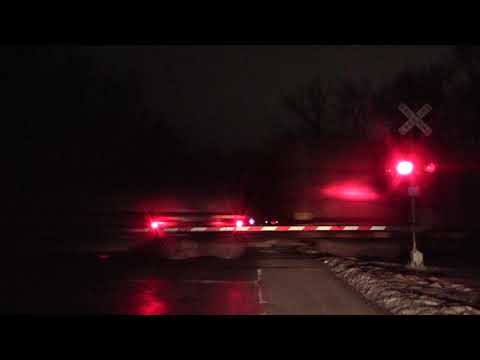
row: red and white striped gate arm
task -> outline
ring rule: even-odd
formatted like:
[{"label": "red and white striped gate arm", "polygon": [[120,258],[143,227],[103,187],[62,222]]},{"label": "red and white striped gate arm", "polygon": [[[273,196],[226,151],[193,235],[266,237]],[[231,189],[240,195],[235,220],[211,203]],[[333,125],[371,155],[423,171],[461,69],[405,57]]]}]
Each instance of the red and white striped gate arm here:
[{"label": "red and white striped gate arm", "polygon": [[194,227],[178,228],[174,227],[162,229],[166,232],[305,232],[328,231],[386,231],[391,230],[389,226],[379,225],[348,225],[344,226],[332,225],[308,225],[306,226],[255,226],[233,227]]}]

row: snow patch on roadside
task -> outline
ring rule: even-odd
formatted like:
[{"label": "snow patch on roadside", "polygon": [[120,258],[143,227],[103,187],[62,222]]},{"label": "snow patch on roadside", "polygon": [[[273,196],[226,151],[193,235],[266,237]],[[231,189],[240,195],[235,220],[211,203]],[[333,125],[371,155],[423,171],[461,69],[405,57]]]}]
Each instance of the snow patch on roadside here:
[{"label": "snow patch on roadside", "polygon": [[322,260],[336,276],[344,280],[350,285],[356,289],[368,300],[377,304],[393,314],[404,315],[480,315],[480,288],[476,289],[433,276],[427,272],[417,272],[409,271],[404,268],[360,261],[350,258],[326,258]]}]

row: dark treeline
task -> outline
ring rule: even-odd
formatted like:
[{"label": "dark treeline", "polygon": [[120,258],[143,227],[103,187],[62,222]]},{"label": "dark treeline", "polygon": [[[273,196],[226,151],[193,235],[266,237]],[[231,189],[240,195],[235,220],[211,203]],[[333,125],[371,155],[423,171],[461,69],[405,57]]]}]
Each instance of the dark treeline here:
[{"label": "dark treeline", "polygon": [[407,68],[396,75],[394,79],[380,86],[375,86],[367,79],[355,81],[350,79],[340,79],[335,84],[325,83],[320,79],[315,79],[305,86],[291,93],[283,99],[285,108],[303,124],[303,132],[297,132],[296,136],[300,139],[312,138],[316,140],[320,139],[345,138],[370,140],[383,139],[387,136],[398,137],[398,129],[406,119],[397,109],[400,102],[405,102],[416,112],[424,103],[429,103],[434,109],[425,120],[435,129],[431,141],[438,144],[448,144],[463,148],[480,144],[480,124],[478,120],[480,113],[480,47],[456,46],[453,51],[451,58],[445,63],[413,68]]},{"label": "dark treeline", "polygon": [[193,174],[197,168],[202,168],[202,173],[209,173],[208,167],[226,163],[225,169],[234,168],[227,163],[239,164],[239,160],[231,160],[231,154],[220,152],[216,149],[195,149],[168,125],[167,115],[161,112],[162,98],[155,104],[148,103],[138,64],[116,66],[112,64],[104,64],[87,49],[76,46],[13,46],[1,48],[2,66],[1,90],[4,101],[0,113],[2,120],[2,155],[6,176],[11,189],[27,190],[31,188],[55,188],[73,185],[97,187],[110,187],[116,184],[132,183],[148,185],[163,182],[187,181],[188,174]]},{"label": "dark treeline", "polygon": [[[398,111],[398,105],[403,102],[416,112],[427,102],[434,109],[424,120],[434,129],[431,137],[418,136],[418,141],[433,153],[439,162],[439,171],[435,178],[435,183],[421,199],[437,209],[453,209],[468,222],[467,215],[472,218],[480,201],[480,190],[478,186],[480,179],[479,157],[480,141],[480,47],[458,46],[453,49],[450,59],[443,63],[420,67],[406,68],[389,81],[375,87],[368,79],[355,81],[351,79],[341,80],[335,83],[326,83],[317,78],[283,98],[284,108],[295,118],[300,126],[294,126],[286,133],[277,149],[285,149],[284,156],[272,153],[272,159],[283,159],[275,166],[281,169],[286,156],[294,149],[305,148],[304,154],[310,154],[311,158],[322,158],[322,154],[334,154],[338,148],[353,149],[359,143],[372,150],[372,157],[378,156],[378,175],[384,177],[382,155],[388,153],[392,146],[401,145],[405,138],[399,135],[398,129],[407,119]],[[360,153],[352,153],[352,160],[362,161]],[[342,163],[338,163],[338,170],[346,166]],[[457,209],[462,209],[463,215]]]},{"label": "dark treeline", "polygon": [[[3,178],[12,194],[30,189],[53,189],[71,186],[98,188],[110,188],[127,184],[138,187],[181,183],[187,187],[191,184],[231,183],[240,188],[252,182],[262,189],[275,189],[278,183],[275,173],[289,174],[285,167],[285,155],[299,145],[327,151],[333,140],[347,145],[349,141],[380,142],[398,139],[397,129],[406,120],[397,109],[399,102],[406,102],[415,112],[425,103],[431,104],[434,110],[425,119],[435,132],[425,142],[441,154],[443,161],[453,148],[456,154],[450,161],[474,169],[477,163],[471,154],[476,154],[480,140],[479,122],[480,108],[480,50],[476,47],[456,47],[449,62],[422,68],[405,69],[392,80],[379,87],[366,80],[355,81],[347,79],[328,84],[317,78],[304,87],[292,91],[283,100],[283,107],[294,120],[291,128],[265,146],[268,150],[263,153],[236,153],[214,147],[200,147],[189,143],[169,125],[169,115],[161,111],[163,99],[159,98],[155,105],[147,95],[138,64],[124,62],[120,65],[103,62],[87,48],[75,46],[4,46],[0,50],[2,64],[0,89],[3,101],[0,110]],[[477,177],[464,177],[462,181],[471,188],[476,182]]]}]

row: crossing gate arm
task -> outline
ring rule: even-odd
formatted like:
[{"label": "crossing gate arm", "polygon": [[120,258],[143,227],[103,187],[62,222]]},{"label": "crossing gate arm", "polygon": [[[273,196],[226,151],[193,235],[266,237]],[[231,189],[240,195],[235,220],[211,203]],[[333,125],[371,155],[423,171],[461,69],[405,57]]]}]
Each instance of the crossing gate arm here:
[{"label": "crossing gate arm", "polygon": [[242,233],[246,232],[250,233],[269,232],[283,232],[287,233],[292,232],[332,232],[355,231],[409,231],[411,227],[396,227],[384,225],[310,225],[300,226],[296,225],[294,226],[253,226],[231,227],[178,227],[166,228],[163,230],[167,233],[183,233],[187,232],[194,233],[217,232],[225,232]]}]

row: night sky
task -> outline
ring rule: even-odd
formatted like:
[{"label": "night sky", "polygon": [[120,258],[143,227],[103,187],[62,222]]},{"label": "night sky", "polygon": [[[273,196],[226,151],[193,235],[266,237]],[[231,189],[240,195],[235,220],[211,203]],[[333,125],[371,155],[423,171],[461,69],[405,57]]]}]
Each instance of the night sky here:
[{"label": "night sky", "polygon": [[447,46],[201,46],[138,46],[92,47],[84,50],[106,66],[118,72],[126,66],[141,69],[141,81],[146,91],[145,104],[165,113],[167,120],[193,144],[212,144],[216,146],[235,148],[251,148],[267,141],[285,126],[294,126],[294,120],[284,110],[281,104],[282,96],[292,92],[316,77],[332,83],[351,78],[355,79],[366,78],[377,84],[391,79],[394,74],[407,66],[417,66],[446,61],[450,55],[451,48]]}]

